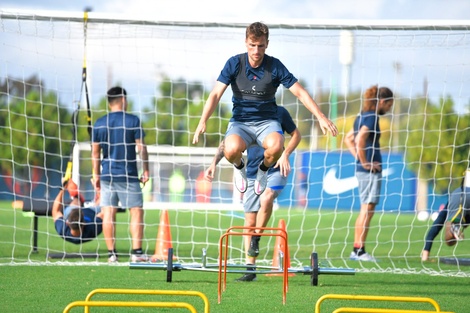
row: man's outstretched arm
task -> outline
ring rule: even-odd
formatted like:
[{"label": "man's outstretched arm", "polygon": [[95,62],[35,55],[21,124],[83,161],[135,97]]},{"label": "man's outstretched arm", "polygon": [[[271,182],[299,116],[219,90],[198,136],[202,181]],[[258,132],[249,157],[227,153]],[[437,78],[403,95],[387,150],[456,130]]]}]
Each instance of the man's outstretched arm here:
[{"label": "man's outstretched arm", "polygon": [[56,221],[58,218],[63,217],[63,200],[64,190],[62,187],[55,199],[52,208],[52,216],[54,221]]}]

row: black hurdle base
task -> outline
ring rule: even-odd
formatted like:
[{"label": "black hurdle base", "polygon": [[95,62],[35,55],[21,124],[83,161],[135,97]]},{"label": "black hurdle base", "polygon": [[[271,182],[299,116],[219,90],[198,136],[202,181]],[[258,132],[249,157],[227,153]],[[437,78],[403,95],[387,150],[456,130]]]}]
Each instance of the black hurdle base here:
[{"label": "black hurdle base", "polygon": [[457,258],[441,257],[439,261],[445,264],[461,265],[464,266],[470,266],[470,258]]},{"label": "black hurdle base", "polygon": [[48,259],[66,259],[79,258],[83,259],[94,258],[99,258],[100,256],[100,254],[94,253],[68,253],[64,252],[62,253],[48,253],[47,256]]},{"label": "black hurdle base", "polygon": [[[95,253],[72,253],[62,252],[60,253],[48,253],[47,256],[48,259],[95,259],[101,257],[106,257],[109,255],[106,253],[101,253],[103,254]],[[119,253],[117,254],[118,258],[123,258],[121,259],[126,260],[131,257],[129,253]]]},{"label": "black hurdle base", "polygon": [[38,225],[39,221],[38,216],[51,216],[52,212],[52,207],[53,201],[44,199],[32,199],[34,198],[26,198],[18,199],[23,201],[23,205],[22,212],[29,214],[33,214],[33,226],[32,233],[33,231],[32,246],[32,250],[31,248],[32,253],[38,253]]}]

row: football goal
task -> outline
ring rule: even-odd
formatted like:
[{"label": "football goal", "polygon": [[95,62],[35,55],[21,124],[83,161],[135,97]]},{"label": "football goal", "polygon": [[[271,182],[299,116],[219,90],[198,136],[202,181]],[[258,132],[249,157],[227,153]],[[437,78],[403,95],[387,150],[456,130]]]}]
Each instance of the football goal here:
[{"label": "football goal", "polygon": [[[162,211],[168,212],[174,255],[182,262],[199,262],[204,250],[209,261],[217,261],[219,240],[227,228],[244,223],[242,197],[233,186],[233,167],[224,159],[210,184],[202,178],[224,136],[231,114],[231,92],[229,88],[206,125],[207,130],[196,146],[192,141],[204,104],[226,61],[232,56],[245,52],[245,28],[251,21],[176,21],[80,12],[43,12],[0,10],[0,42],[3,48],[0,69],[0,265],[23,264],[105,264],[107,251],[102,235],[90,242],[79,245],[68,244],[57,235],[50,213],[50,206],[58,192],[69,161],[73,161],[73,177],[88,202],[93,199],[89,129],[97,119],[107,113],[106,90],[118,84],[128,90],[129,112],[140,117],[149,151],[151,180],[144,186],[145,230],[143,247],[148,255],[154,254]],[[292,266],[308,265],[311,252],[318,253],[320,265],[353,268],[364,271],[470,276],[470,267],[462,266],[469,257],[470,240],[465,238],[452,247],[446,246],[443,229],[434,239],[429,261],[420,260],[426,236],[440,208],[459,185],[469,164],[470,138],[470,22],[466,21],[273,20],[265,22],[270,28],[270,40],[266,53],[279,59],[302,84],[339,129],[338,136],[323,135],[317,122],[297,98],[281,85],[276,95],[278,105],[287,108],[303,137],[290,159],[292,168],[286,186],[276,201],[268,227],[276,227],[281,219],[285,221]],[[376,259],[372,263],[349,260],[353,246],[355,221],[360,207],[353,157],[342,141],[362,107],[364,92],[373,85],[386,86],[394,92],[393,110],[380,118],[383,179],[380,200],[368,231],[366,250]],[[129,213],[118,213],[116,229],[117,249],[124,254],[130,252]],[[269,264],[274,260],[275,237],[261,238],[259,262]],[[242,238],[230,239],[230,261],[244,263]]]}]

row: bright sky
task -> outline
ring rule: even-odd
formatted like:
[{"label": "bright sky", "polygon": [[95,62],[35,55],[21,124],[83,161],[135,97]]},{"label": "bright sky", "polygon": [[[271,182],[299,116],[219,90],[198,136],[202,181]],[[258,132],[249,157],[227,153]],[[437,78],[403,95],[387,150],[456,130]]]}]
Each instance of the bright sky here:
[{"label": "bright sky", "polygon": [[63,11],[82,11],[87,6],[92,7],[94,12],[128,14],[132,16],[147,16],[156,19],[174,19],[178,20],[208,18],[239,18],[267,21],[271,19],[289,18],[295,19],[299,18],[326,19],[468,19],[470,10],[470,1],[464,0],[451,0],[447,1],[437,0],[358,0],[351,1],[339,0],[320,1],[316,0],[241,0],[229,2],[218,0],[162,0],[158,1],[140,0],[105,0],[95,1],[89,0],[81,1],[45,0],[2,0],[2,8],[58,10]]},{"label": "bright sky", "polygon": [[[0,11],[26,10],[34,13],[40,10],[82,13],[85,7],[91,7],[94,14],[110,14],[125,18],[146,20],[205,21],[232,21],[245,22],[262,21],[267,23],[285,20],[302,23],[312,20],[336,19],[374,21],[395,20],[468,20],[470,9],[470,0],[452,0],[448,1],[436,0],[356,0],[352,1],[338,0],[323,1],[305,0],[262,0],[242,0],[230,2],[230,10],[225,1],[217,0],[162,0],[158,1],[138,0],[65,1],[61,0],[3,0]],[[422,89],[424,77],[430,79],[430,94],[436,97],[449,93],[454,94],[461,106],[468,105],[470,97],[470,92],[468,88],[469,75],[465,74],[470,66],[470,57],[461,50],[469,45],[466,37],[462,46],[457,51],[452,48],[437,49],[429,53],[417,50],[410,54],[402,49],[404,43],[400,42],[392,52],[383,42],[375,50],[372,42],[368,47],[370,51],[361,51],[358,45],[352,69],[352,82],[364,89],[375,83],[390,85],[392,89],[400,87],[404,97],[413,96]],[[181,60],[189,59],[202,50],[212,53],[208,59],[198,59],[204,71],[196,70],[198,75],[206,75],[202,80],[206,83],[215,81],[225,61],[231,56],[244,50],[242,31],[239,39],[228,39],[226,46],[213,48],[207,45],[199,47],[197,52],[191,51],[197,44],[186,38],[180,44],[182,49],[166,48],[168,55],[161,55],[161,43],[146,47],[137,41],[128,47],[121,47],[123,51],[118,53],[122,60],[124,53],[136,54],[148,52],[151,62],[144,61],[139,73],[126,73],[123,78],[119,77],[120,70],[118,62],[112,63],[114,68],[110,69],[95,67],[97,81],[106,80],[104,72],[111,72],[116,80],[130,87],[126,80],[138,81],[129,74],[140,75],[151,67],[154,75],[155,69],[159,67],[158,60],[164,59],[172,71],[185,66]],[[337,53],[337,48],[324,53],[314,45],[313,64],[305,64],[301,61],[289,59],[289,49],[295,49],[295,43],[292,48],[289,42],[285,43],[283,35],[272,36],[267,54],[280,58],[296,77],[309,81],[313,86],[319,77],[328,85],[329,76],[341,80],[341,70],[337,57],[331,55]],[[20,64],[18,60],[18,50],[12,50],[9,56],[6,52],[0,71],[17,73],[14,63]],[[46,71],[59,73],[52,84],[48,82],[48,87],[61,81],[60,48],[55,47],[54,53],[57,70],[49,65]],[[112,58],[104,52],[93,50],[92,41],[88,49],[90,63],[97,59],[113,62]],[[403,68],[401,82],[397,82],[393,66],[394,61],[402,62]],[[38,67],[44,69],[39,65],[25,65],[22,70],[26,72],[30,67],[32,72]],[[41,55],[43,47],[39,46],[32,49],[38,51],[37,55]],[[374,65],[382,61],[380,70]],[[182,56],[177,55],[184,49],[186,54]],[[324,47],[332,47],[331,43],[325,43]],[[21,51],[28,49],[18,44]],[[440,59],[445,59],[447,63],[440,64]],[[72,63],[80,67],[80,61]],[[103,94],[102,90],[94,90],[99,94]],[[161,70],[168,73],[168,67]],[[125,41],[133,42],[131,37]],[[82,57],[77,53],[77,59]]]}]

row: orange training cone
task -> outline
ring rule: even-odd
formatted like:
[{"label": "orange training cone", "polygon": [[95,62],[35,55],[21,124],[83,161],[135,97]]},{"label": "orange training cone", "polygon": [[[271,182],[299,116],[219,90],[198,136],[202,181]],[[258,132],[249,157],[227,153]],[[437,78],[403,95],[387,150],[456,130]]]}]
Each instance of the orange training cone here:
[{"label": "orange training cone", "polygon": [[[156,243],[155,252],[151,259],[154,262],[168,259],[168,249],[172,247],[172,240],[168,214],[167,210],[163,210],[161,213]],[[173,254],[173,260],[177,259]]]},{"label": "orange training cone", "polygon": [[[288,248],[287,249],[286,254],[288,255],[284,255],[285,259],[287,256],[287,266],[289,269],[291,265],[290,262],[290,257],[289,248],[287,244],[284,239],[280,236],[276,236],[276,240],[275,243],[273,256],[272,267],[278,268],[279,266],[279,253],[280,251],[284,251],[284,247]],[[280,219],[277,227],[285,231],[286,229],[285,221],[282,219]],[[266,276],[281,276],[284,274],[280,273],[275,273],[271,274],[266,274]],[[291,276],[295,276],[295,273],[290,273],[287,275]],[[279,233],[283,233],[280,230]]]}]

